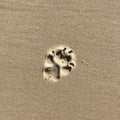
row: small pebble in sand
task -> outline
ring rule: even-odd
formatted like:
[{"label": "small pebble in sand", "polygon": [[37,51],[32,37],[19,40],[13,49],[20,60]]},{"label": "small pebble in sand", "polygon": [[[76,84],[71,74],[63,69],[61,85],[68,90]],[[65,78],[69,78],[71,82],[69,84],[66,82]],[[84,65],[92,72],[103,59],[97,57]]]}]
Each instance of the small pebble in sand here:
[{"label": "small pebble in sand", "polygon": [[85,60],[82,60],[82,63],[85,63]]},{"label": "small pebble in sand", "polygon": [[39,27],[36,27],[37,32],[39,29]]}]

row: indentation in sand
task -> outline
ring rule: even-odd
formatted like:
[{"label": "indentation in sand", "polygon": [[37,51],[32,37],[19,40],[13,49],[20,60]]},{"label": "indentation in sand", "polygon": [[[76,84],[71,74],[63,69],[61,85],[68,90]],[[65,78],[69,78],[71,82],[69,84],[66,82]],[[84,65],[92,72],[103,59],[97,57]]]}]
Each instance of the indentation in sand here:
[{"label": "indentation in sand", "polygon": [[66,76],[74,70],[76,65],[76,59],[75,55],[74,50],[73,50],[69,47],[62,45],[63,46],[54,47],[48,50],[46,55],[45,58],[44,63],[44,67],[42,68],[43,76],[44,80],[47,80],[56,82],[61,78]]}]

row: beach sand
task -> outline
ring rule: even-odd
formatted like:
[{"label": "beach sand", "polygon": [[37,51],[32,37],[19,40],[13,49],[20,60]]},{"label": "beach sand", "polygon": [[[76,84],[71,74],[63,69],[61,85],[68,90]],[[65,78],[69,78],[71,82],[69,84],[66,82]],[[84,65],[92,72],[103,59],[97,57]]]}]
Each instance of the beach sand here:
[{"label": "beach sand", "polygon": [[[116,0],[0,0],[0,120],[119,120],[120,118],[120,1]],[[56,83],[43,80],[42,69],[44,63],[45,55],[48,49],[49,48],[60,45],[64,45],[68,46],[74,50],[77,58],[75,70],[68,75],[68,76],[61,79]]]}]

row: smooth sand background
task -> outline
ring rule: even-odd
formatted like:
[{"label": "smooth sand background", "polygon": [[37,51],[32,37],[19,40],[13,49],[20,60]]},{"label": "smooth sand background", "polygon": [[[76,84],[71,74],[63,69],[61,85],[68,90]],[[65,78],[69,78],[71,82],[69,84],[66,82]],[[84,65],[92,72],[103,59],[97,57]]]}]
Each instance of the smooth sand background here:
[{"label": "smooth sand background", "polygon": [[[0,120],[119,120],[120,118],[120,1],[118,0],[0,0]],[[77,68],[67,77],[54,84],[43,80],[41,71],[45,54],[49,47],[64,44],[69,46],[74,49],[77,57]]]}]

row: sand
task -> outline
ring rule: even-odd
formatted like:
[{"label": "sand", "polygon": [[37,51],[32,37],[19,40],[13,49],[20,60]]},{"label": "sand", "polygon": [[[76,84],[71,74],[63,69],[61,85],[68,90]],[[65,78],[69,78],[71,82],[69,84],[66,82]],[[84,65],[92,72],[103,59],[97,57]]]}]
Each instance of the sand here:
[{"label": "sand", "polygon": [[[0,120],[119,120],[120,118],[120,1],[118,0],[0,0]],[[50,48],[61,44],[66,45],[74,49],[77,58],[76,67],[74,71],[66,77],[55,83],[50,82],[43,80],[42,69],[44,62],[44,56],[49,47]]]}]

